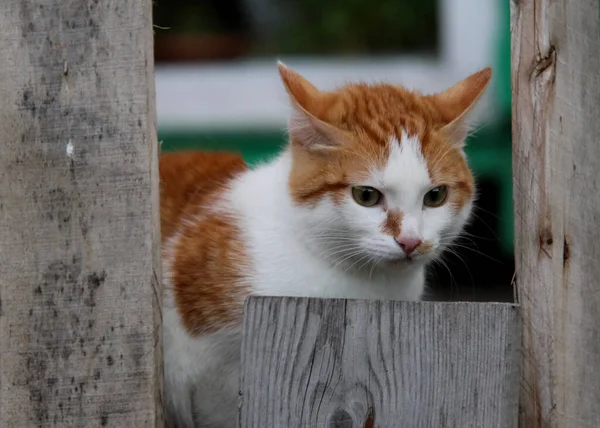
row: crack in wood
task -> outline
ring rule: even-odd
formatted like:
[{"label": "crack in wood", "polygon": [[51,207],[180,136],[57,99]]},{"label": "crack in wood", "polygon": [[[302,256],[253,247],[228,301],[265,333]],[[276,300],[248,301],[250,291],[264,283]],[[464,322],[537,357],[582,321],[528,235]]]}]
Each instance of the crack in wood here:
[{"label": "crack in wood", "polygon": [[368,411],[367,418],[365,422],[364,428],[374,428],[374,408],[372,407],[368,409]]},{"label": "crack in wood", "polygon": [[554,71],[556,63],[556,49],[552,44],[548,50],[543,56],[538,53],[535,64],[534,69],[532,74],[534,78],[536,78],[543,74],[549,69],[554,75]]}]

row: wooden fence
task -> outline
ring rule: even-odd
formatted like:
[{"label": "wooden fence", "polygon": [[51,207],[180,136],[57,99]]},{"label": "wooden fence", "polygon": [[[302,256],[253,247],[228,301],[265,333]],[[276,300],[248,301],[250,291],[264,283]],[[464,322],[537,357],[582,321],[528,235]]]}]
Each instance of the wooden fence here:
[{"label": "wooden fence", "polygon": [[1,0],[0,5],[0,295],[0,427],[115,427],[162,426],[162,365],[157,150],[150,1],[110,0]]},{"label": "wooden fence", "polygon": [[[383,302],[255,297],[246,302],[240,405],[240,427],[517,427],[575,428],[600,427],[600,295],[597,284],[600,273],[600,201],[600,18],[598,0],[512,0],[513,58],[514,185],[518,306],[490,303]],[[153,74],[151,2],[124,0],[3,0],[0,4],[0,288],[0,427],[162,427],[162,365],[157,153]]]},{"label": "wooden fence", "polygon": [[600,201],[595,200],[600,193],[600,17],[598,0],[512,0],[513,152],[516,275],[518,295],[523,321],[523,379],[521,392],[522,426],[526,428],[550,427],[571,428],[600,427],[600,291],[599,287],[600,269]]}]

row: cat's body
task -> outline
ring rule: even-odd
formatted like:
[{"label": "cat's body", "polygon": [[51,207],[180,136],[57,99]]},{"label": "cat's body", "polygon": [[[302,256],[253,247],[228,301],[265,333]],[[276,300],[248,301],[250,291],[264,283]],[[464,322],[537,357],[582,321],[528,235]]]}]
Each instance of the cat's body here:
[{"label": "cat's body", "polygon": [[[191,215],[201,221],[197,224],[184,222],[164,243],[164,279],[167,297],[164,303],[164,324],[165,374],[167,391],[178,390],[181,394],[167,396],[176,415],[188,418],[178,421],[178,427],[191,426],[191,413],[188,401],[193,395],[203,410],[195,413],[213,415],[196,418],[206,423],[210,421],[228,421],[224,425],[215,424],[206,426],[229,427],[236,422],[231,413],[237,407],[238,356],[241,337],[239,322],[244,298],[250,294],[293,296],[309,296],[403,300],[415,300],[420,297],[424,284],[424,266],[420,265],[405,274],[400,285],[396,269],[367,271],[362,275],[345,273],[343,269],[331,269],[331,265],[311,252],[295,239],[281,240],[277,236],[297,236],[302,233],[297,225],[292,204],[286,191],[287,183],[279,179],[289,170],[289,154],[285,154],[271,164],[263,167],[250,174],[244,174],[230,182],[227,193],[219,195],[222,199],[215,207],[208,207],[199,215]],[[190,229],[203,229],[201,217],[222,217],[221,212],[231,216],[236,230],[235,235],[222,238],[235,240],[230,244],[242,248],[252,248],[253,262],[248,267],[248,260],[239,259],[239,268],[243,273],[234,286],[240,289],[230,295],[230,314],[224,317],[230,321],[215,326],[220,330],[194,338],[183,327],[175,305],[171,281],[174,247]],[[212,155],[198,153],[192,156],[211,159]],[[219,385],[228,385],[228,389],[219,394]],[[210,324],[220,324],[211,317],[205,321]],[[207,299],[200,290],[196,299]],[[195,267],[202,273],[202,263]],[[201,388],[194,394],[194,388]],[[223,293],[215,288],[215,293]]]},{"label": "cat's body", "polygon": [[322,93],[289,69],[281,66],[282,77],[296,110],[290,125],[291,145],[273,161],[250,171],[239,156],[196,152],[164,155],[161,159],[161,219],[163,242],[165,387],[168,416],[179,427],[231,428],[236,422],[243,300],[250,294],[399,300],[417,300],[423,295],[426,265],[459,234],[470,214],[474,191],[473,180],[461,150],[463,113],[471,107],[489,80],[489,70],[470,77],[437,98],[426,98],[392,86],[351,85],[335,93]]}]

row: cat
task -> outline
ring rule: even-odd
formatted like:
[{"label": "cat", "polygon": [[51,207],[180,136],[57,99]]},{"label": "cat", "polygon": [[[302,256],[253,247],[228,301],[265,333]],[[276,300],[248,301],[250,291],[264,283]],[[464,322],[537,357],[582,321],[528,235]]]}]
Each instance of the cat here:
[{"label": "cat", "polygon": [[239,154],[191,152],[164,154],[160,159],[161,213],[164,296],[164,354],[167,417],[179,428],[225,428],[236,427],[243,301],[250,294],[395,300],[420,300],[425,290],[425,269],[458,236],[469,219],[475,196],[474,180],[463,151],[471,110],[487,87],[492,73],[490,67],[475,73],[441,93],[426,96],[395,85],[352,83],[332,91],[321,91],[290,68],[278,62],[280,76],[291,101],[292,111],[288,126],[289,144],[275,159],[250,170]]}]

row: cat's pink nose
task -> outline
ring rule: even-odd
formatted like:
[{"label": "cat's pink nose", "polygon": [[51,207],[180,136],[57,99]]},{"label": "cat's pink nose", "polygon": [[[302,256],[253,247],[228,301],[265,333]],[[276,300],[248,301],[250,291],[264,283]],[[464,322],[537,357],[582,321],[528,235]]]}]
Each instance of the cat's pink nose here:
[{"label": "cat's pink nose", "polygon": [[414,251],[421,243],[421,239],[417,238],[407,237],[401,237],[397,239],[397,242],[407,256],[410,256]]}]

